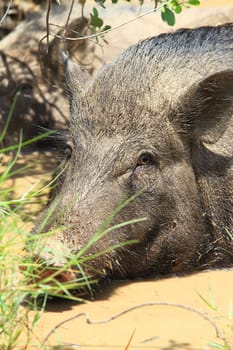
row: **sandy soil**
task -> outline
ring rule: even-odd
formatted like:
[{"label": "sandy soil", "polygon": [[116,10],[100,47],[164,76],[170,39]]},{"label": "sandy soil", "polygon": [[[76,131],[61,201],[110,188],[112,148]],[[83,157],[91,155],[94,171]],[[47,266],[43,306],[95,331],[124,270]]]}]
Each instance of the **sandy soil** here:
[{"label": "sandy soil", "polygon": [[[128,313],[106,324],[98,325],[87,324],[83,318],[77,318],[64,324],[53,333],[46,344],[53,346],[60,344],[65,345],[63,349],[106,349],[110,350],[119,349],[148,349],[175,350],[179,349],[190,350],[211,349],[210,342],[223,345],[223,340],[216,337],[216,331],[213,326],[213,321],[220,330],[225,332],[229,342],[233,340],[233,328],[231,308],[231,303],[233,296],[233,270],[224,271],[210,271],[183,277],[174,277],[161,280],[115,282],[99,294],[95,301],[84,304],[77,304],[58,299],[49,302],[45,313],[40,321],[35,333],[35,347],[39,349],[38,340],[43,340],[53,327],[67,319],[81,313],[87,313],[92,320],[103,320],[131,307],[142,303],[155,302],[165,302],[186,305],[193,309],[201,311],[201,315],[196,312],[174,306],[150,305]],[[154,26],[154,17],[150,15],[138,21],[135,28],[135,22],[118,30],[116,35],[110,33],[109,38],[111,45],[104,49],[104,54],[107,61],[134,41],[168,29],[159,19]],[[233,0],[218,1],[204,0],[202,3],[203,9],[193,10],[188,15],[184,14],[178,18],[177,26],[192,26],[196,23],[205,23],[211,21],[219,21],[215,6],[233,5]],[[14,184],[22,191],[30,186],[33,179],[42,177],[42,171],[28,173],[26,178],[17,178]],[[119,19],[120,23],[131,16],[135,16],[135,11],[129,14],[123,13]],[[201,296],[211,303],[215,302],[217,310],[213,310],[202,300]],[[227,7],[223,10],[224,16],[233,10]],[[43,162],[51,171],[52,165],[48,166],[48,156]],[[210,319],[204,319],[204,314]],[[127,348],[127,346],[132,335],[132,339]],[[22,340],[19,346],[24,344]]]},{"label": "sandy soil", "polygon": [[[185,305],[194,310],[201,311],[202,316],[192,311],[174,306],[149,305],[130,312],[108,323],[102,324],[87,324],[84,317],[81,317],[66,323],[56,330],[47,343],[51,345],[58,344],[66,345],[66,349],[106,349],[111,350],[118,349],[158,349],[169,350],[184,349],[188,350],[211,349],[210,343],[218,343],[223,345],[223,341],[216,337],[216,332],[209,320],[203,318],[204,314],[214,322],[221,332],[225,332],[230,342],[233,338],[232,328],[232,319],[229,319],[228,314],[232,298],[233,284],[233,271],[213,271],[195,274],[187,277],[176,277],[160,280],[128,282],[116,282],[104,292],[100,294],[96,301],[79,305],[65,301],[54,301],[49,303],[47,311],[42,318],[37,329],[37,335],[42,340],[51,329],[60,322],[81,313],[87,313],[92,321],[104,320],[129,308],[141,304],[163,302]],[[213,311],[201,298],[198,293],[209,302],[216,304],[217,311]],[[129,347],[127,345],[132,335],[133,337]]]},{"label": "sandy soil", "polygon": [[201,7],[213,7],[224,6],[231,5],[233,4],[232,0],[201,0]]},{"label": "sandy soil", "polygon": [[221,6],[232,5],[232,0],[220,0],[222,1],[218,0],[202,0],[201,3],[201,7],[213,7],[217,6],[215,7]]}]

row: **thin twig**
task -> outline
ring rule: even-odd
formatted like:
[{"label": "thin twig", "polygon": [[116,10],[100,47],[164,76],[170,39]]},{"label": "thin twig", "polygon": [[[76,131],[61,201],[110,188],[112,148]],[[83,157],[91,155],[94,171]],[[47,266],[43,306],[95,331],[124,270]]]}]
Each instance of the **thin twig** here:
[{"label": "thin twig", "polygon": [[44,346],[52,334],[59,328],[66,323],[83,316],[88,324],[104,324],[114,320],[120,317],[125,314],[144,307],[151,306],[168,306],[172,307],[181,308],[194,313],[198,315],[208,322],[214,329],[217,337],[222,340],[227,347],[227,349],[230,349],[226,339],[218,326],[211,318],[201,311],[193,307],[188,305],[168,302],[164,301],[158,302],[147,302],[140,304],[134,306],[126,309],[106,319],[102,320],[91,320],[88,314],[84,312],[75,315],[57,324],[46,336],[42,342],[40,346]]},{"label": "thin twig", "polygon": [[[100,32],[84,36],[75,38],[73,37],[66,37],[66,40],[74,41],[77,40],[82,40],[86,39],[95,38],[104,34],[106,34],[112,31],[114,31],[137,20],[154,12],[156,13],[157,12],[165,5],[166,5],[172,1],[173,0],[167,0],[167,1],[160,6],[161,7],[154,8],[143,13],[134,18],[132,18],[116,26],[106,30],[104,32]],[[63,39],[63,36],[53,33],[51,33],[49,34],[60,39]],[[49,23],[49,26],[53,26],[56,27],[56,25],[52,23]]]},{"label": "thin twig", "polygon": [[132,333],[124,350],[128,350],[134,336],[136,331],[136,328],[135,328]]},{"label": "thin twig", "polygon": [[0,26],[2,24],[6,17],[12,5],[13,1],[14,0],[10,0],[8,4],[7,8],[0,21]]},{"label": "thin twig", "polygon": [[46,20],[46,30],[47,46],[47,52],[49,49],[49,29],[50,31],[49,26],[49,19],[51,8],[51,0],[47,0],[47,5]]},{"label": "thin twig", "polygon": [[62,39],[64,47],[67,49],[66,44],[66,34],[68,30],[68,27],[69,23],[73,8],[74,4],[74,0],[72,0],[69,10],[67,18],[64,29],[62,33],[62,37],[63,35]]},{"label": "thin twig", "polygon": [[74,4],[74,0],[72,0],[70,8],[68,14],[65,26],[65,32],[67,30],[70,19],[72,12]]}]

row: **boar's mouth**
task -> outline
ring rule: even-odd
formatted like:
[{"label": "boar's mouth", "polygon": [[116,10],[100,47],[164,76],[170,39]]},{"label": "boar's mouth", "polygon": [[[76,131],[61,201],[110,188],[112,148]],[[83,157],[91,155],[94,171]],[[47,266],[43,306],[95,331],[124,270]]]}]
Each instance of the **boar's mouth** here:
[{"label": "boar's mouth", "polygon": [[[64,294],[64,290],[69,290],[69,294],[87,297],[94,294],[98,286],[109,283],[109,273],[111,270],[111,266],[107,263],[108,258],[103,256],[91,259],[87,263],[75,264],[75,256],[64,243],[56,240],[46,239],[42,238],[39,243],[37,241],[36,246],[33,250],[33,262],[35,262],[35,267],[33,271],[31,280],[34,282],[51,286],[51,293],[48,287],[48,294],[54,294],[53,291],[57,294]],[[103,265],[107,265],[107,269],[103,268]],[[63,289],[58,289],[60,284]],[[54,286],[58,287],[56,292]],[[101,266],[99,268],[95,266]]]},{"label": "boar's mouth", "polygon": [[49,266],[40,272],[39,280],[44,280],[50,277],[51,277],[55,278],[58,282],[64,284],[75,281],[76,277],[75,273],[71,270],[63,271],[58,271],[61,269],[58,267],[49,267]]},{"label": "boar's mouth", "polygon": [[36,266],[33,271],[32,276],[29,277],[30,281],[37,285],[46,285],[46,293],[52,296],[61,295],[61,296],[65,294],[76,295],[79,297],[88,296],[86,295],[92,294],[92,287],[89,286],[93,283],[92,276],[88,276],[88,274],[85,270],[85,279],[80,273],[77,267],[69,266],[62,266],[48,265],[43,261],[38,258],[36,261]]},{"label": "boar's mouth", "polygon": [[[152,235],[151,231],[155,231],[151,227],[146,237],[142,241],[135,240],[128,244],[106,252],[106,245],[110,243],[103,237],[98,241],[98,245],[89,247],[81,257],[81,264],[78,257],[83,247],[76,244],[72,252],[71,246],[74,246],[68,239],[64,238],[64,232],[53,235],[42,237],[43,235],[35,242],[36,246],[30,249],[33,256],[33,260],[36,262],[37,270],[34,275],[34,281],[44,283],[50,285],[57,285],[61,284],[70,291],[71,294],[80,295],[93,295],[101,287],[108,284],[113,279],[135,278],[137,274],[142,274],[141,270],[145,271],[145,251],[150,243],[154,241],[154,234]],[[132,265],[136,267],[132,272]],[[147,269],[149,268],[147,260],[146,262]],[[104,254],[99,253],[105,250]],[[156,225],[156,233],[158,228]]]},{"label": "boar's mouth", "polygon": [[118,280],[122,279],[125,272],[123,269],[121,259],[119,256],[119,249],[117,253],[110,256],[108,254],[95,258],[82,265],[83,271],[83,275],[76,264],[70,264],[68,258],[65,262],[65,259],[48,259],[48,255],[46,256],[41,253],[40,256],[34,257],[37,263],[38,269],[35,275],[34,281],[37,282],[47,284],[52,287],[51,289],[52,293],[48,292],[50,295],[54,295],[53,290],[53,286],[59,286],[60,283],[63,288],[54,294],[64,295],[64,290],[68,290],[71,295],[75,297],[87,298],[92,297],[104,287],[110,284],[113,278]]},{"label": "boar's mouth", "polygon": [[110,276],[104,271],[97,273],[93,274],[92,269],[88,270],[85,269],[85,278],[81,276],[80,272],[77,267],[72,267],[66,268],[59,266],[60,267],[54,266],[44,265],[41,270],[37,271],[36,276],[33,281],[37,283],[43,283],[52,288],[47,288],[48,294],[53,295],[64,295],[68,291],[70,295],[85,298],[93,297],[100,287],[104,285],[108,285],[111,280]]}]

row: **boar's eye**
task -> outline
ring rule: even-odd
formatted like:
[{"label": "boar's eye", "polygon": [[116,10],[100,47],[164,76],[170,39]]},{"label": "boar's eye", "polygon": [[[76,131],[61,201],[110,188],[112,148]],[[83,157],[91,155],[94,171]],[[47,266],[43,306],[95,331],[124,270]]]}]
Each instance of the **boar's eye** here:
[{"label": "boar's eye", "polygon": [[158,163],[153,153],[148,151],[145,151],[141,153],[138,158],[137,162],[137,166],[148,166],[157,165]]},{"label": "boar's eye", "polygon": [[66,145],[65,154],[66,159],[69,160],[71,158],[73,151],[74,146],[72,141],[67,141]]}]

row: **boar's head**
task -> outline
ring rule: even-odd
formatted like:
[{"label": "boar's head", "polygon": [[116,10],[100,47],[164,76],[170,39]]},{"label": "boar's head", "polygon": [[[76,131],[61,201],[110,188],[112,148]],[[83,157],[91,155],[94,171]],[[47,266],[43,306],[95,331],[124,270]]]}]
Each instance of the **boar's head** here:
[{"label": "boar's head", "polygon": [[[224,230],[232,230],[232,138],[230,134],[233,110],[233,25],[217,27],[205,27],[193,30],[183,30],[145,40],[129,48],[112,63],[103,67],[94,78],[66,56],[65,61],[71,111],[70,132],[66,148],[66,156],[62,166],[63,170],[48,206],[40,219],[35,232],[54,230],[59,231],[46,239],[45,248],[37,253],[48,265],[63,266],[69,257],[69,253],[77,254],[108,221],[109,226],[140,218],[145,220],[121,226],[103,235],[85,250],[84,257],[89,257],[82,266],[86,274],[95,278],[128,278],[150,275],[162,275],[174,272],[182,272],[212,266],[227,266],[233,261],[231,244]],[[74,265],[72,273],[63,273],[64,280],[75,277],[77,269]],[[132,196],[128,203],[113,215],[115,209]],[[41,230],[41,223],[47,215],[47,220]],[[39,241],[45,241],[42,234]],[[133,240],[133,244],[124,244]],[[103,250],[105,254],[97,256]]]}]

